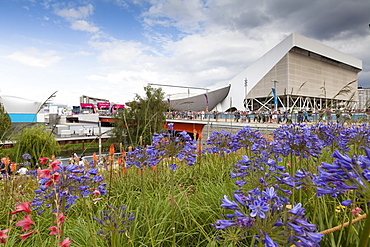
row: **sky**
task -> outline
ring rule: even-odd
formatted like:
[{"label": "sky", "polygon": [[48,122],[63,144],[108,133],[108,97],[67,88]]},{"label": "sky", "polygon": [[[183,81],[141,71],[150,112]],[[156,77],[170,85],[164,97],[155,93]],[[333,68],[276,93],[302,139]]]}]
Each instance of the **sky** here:
[{"label": "sky", "polygon": [[[121,104],[133,100],[136,94],[144,96],[144,87],[151,83],[156,84],[215,89],[228,85],[229,81],[292,33],[298,33],[362,60],[364,70],[359,73],[359,86],[370,88],[370,0],[309,0],[108,0],[0,0],[0,95],[10,95],[42,102],[57,91],[52,103],[70,105],[79,105],[79,97],[83,95],[105,99]],[[164,86],[165,97],[171,98],[204,93],[204,89],[189,89]]]}]

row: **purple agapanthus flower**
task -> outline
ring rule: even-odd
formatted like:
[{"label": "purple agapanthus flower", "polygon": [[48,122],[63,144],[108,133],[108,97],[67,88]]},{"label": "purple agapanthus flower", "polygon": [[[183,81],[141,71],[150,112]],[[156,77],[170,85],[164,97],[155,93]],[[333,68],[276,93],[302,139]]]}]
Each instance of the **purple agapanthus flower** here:
[{"label": "purple agapanthus flower", "polygon": [[[85,168],[84,166],[69,164],[71,165],[64,165],[59,162],[57,170],[43,170],[43,177],[39,181],[39,186],[35,191],[36,197],[31,205],[35,211],[43,207],[50,208],[53,204],[60,211],[66,211],[81,197],[89,197],[96,188],[100,193],[102,195],[106,194],[105,183],[102,183],[103,179],[102,176],[97,174],[97,170],[94,168]],[[43,212],[43,209],[37,212]],[[55,205],[56,202],[59,206]],[[64,208],[61,206],[64,205]]]},{"label": "purple agapanthus flower", "polygon": [[266,216],[264,212],[270,211],[269,210],[269,205],[264,201],[260,199],[262,198],[258,198],[253,201],[253,204],[250,204],[249,207],[252,211],[250,215],[252,217],[256,217],[256,216],[260,218],[265,218]]}]

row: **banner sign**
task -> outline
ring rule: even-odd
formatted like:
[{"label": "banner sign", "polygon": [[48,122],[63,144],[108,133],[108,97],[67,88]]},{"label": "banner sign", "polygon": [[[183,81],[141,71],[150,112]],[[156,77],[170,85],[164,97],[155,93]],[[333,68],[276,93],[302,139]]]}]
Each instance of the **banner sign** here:
[{"label": "banner sign", "polygon": [[108,102],[99,102],[101,103],[97,103],[97,107],[100,108],[109,109],[110,107],[110,103]]},{"label": "banner sign", "polygon": [[116,104],[112,106],[112,109],[123,109],[124,107],[124,105],[122,104]]},{"label": "banner sign", "polygon": [[275,88],[272,88],[272,92],[274,97],[274,104],[277,105],[278,103],[278,101]]},{"label": "banner sign", "polygon": [[92,104],[82,103],[80,103],[81,108],[87,108],[92,109],[96,107]]}]

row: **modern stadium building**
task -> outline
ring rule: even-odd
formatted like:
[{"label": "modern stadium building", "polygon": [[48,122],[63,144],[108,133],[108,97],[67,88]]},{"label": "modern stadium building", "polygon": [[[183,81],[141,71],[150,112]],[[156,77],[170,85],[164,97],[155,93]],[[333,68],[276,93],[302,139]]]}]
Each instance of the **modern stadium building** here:
[{"label": "modern stadium building", "polygon": [[[316,41],[295,33],[294,32],[242,72],[229,81],[229,86],[213,91],[208,92],[208,101],[214,103],[208,107],[212,110],[225,111],[230,108],[253,111],[260,110],[279,110],[311,108],[317,110],[333,108],[355,107],[358,100],[358,74],[362,69],[362,61]],[[204,94],[171,101],[171,107],[176,110],[184,110],[188,105],[190,110],[206,110],[206,102]]]}]

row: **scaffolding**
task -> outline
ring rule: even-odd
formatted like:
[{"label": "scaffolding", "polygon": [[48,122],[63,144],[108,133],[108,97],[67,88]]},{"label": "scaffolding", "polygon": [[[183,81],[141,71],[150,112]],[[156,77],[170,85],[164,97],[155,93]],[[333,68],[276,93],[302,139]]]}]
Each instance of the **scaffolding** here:
[{"label": "scaffolding", "polygon": [[245,109],[248,111],[273,111],[277,109],[284,111],[299,110],[306,109],[310,109],[316,111],[327,109],[338,109],[342,108],[349,109],[355,109],[357,105],[357,101],[349,100],[336,99],[332,99],[321,97],[313,97],[298,95],[282,95],[277,97],[278,102],[277,107],[274,102],[274,96],[268,96],[264,98],[257,98],[245,99]]}]

